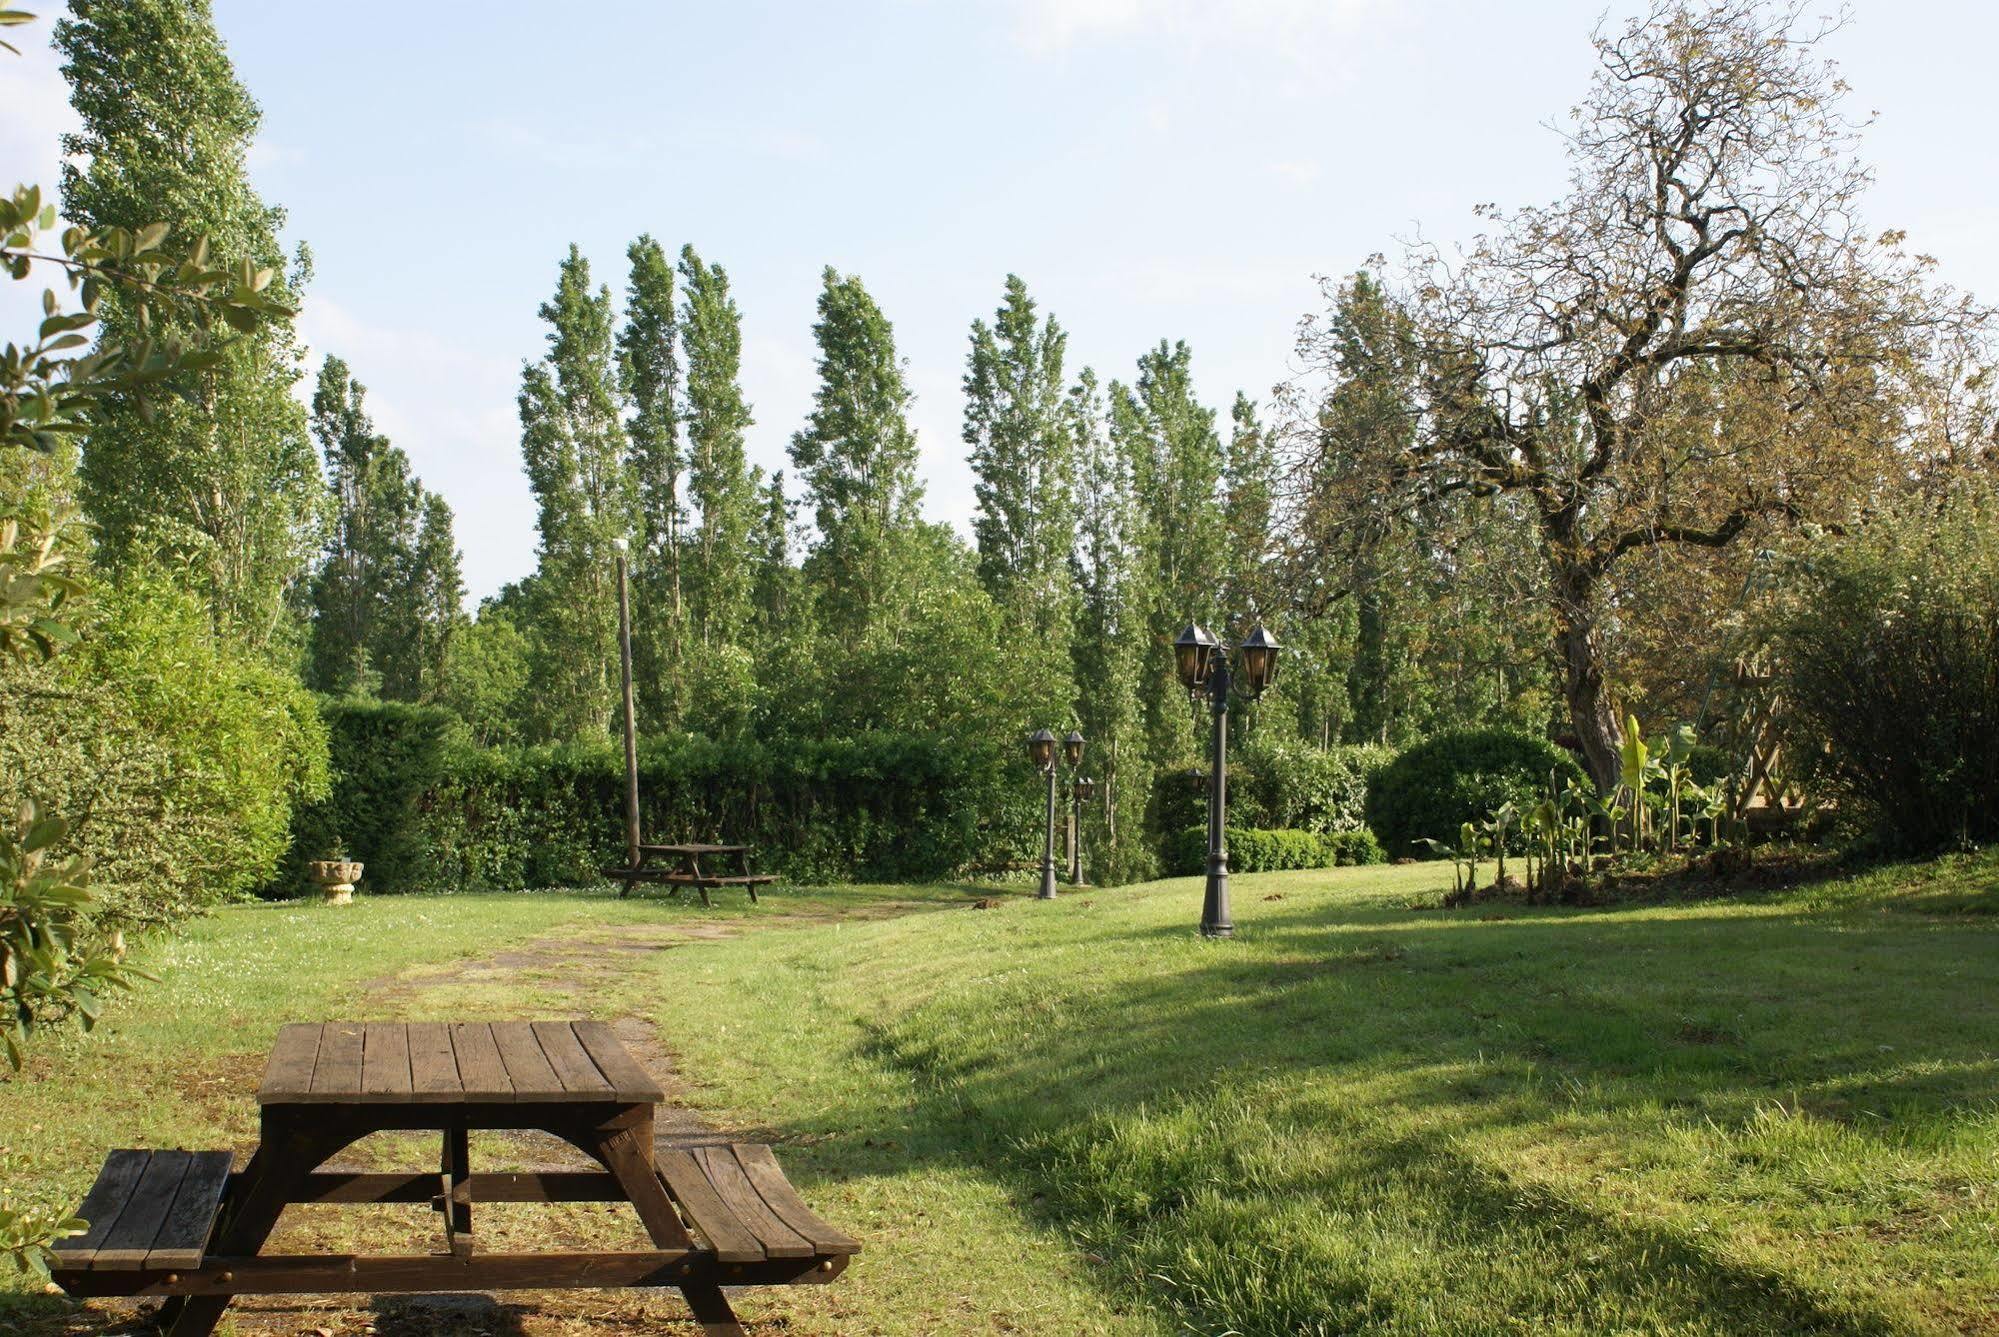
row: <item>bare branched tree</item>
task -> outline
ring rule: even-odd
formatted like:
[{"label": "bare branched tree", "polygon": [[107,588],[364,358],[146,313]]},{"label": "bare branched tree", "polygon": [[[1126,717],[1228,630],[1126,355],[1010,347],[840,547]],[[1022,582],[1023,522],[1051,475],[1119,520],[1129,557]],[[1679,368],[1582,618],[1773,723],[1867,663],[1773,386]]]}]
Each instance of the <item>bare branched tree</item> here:
[{"label": "bare branched tree", "polygon": [[[1602,625],[1622,559],[1659,543],[1723,548],[1768,523],[1839,522],[1851,507],[1953,449],[1938,427],[1989,441],[1989,424],[1967,427],[1963,407],[1978,390],[1986,313],[1929,279],[1930,260],[1905,252],[1900,234],[1868,232],[1858,210],[1871,175],[1855,156],[1859,126],[1839,109],[1845,88],[1818,47],[1835,25],[1761,0],[1672,1],[1595,40],[1600,66],[1567,134],[1572,189],[1551,207],[1479,210],[1492,230],[1453,258],[1430,245],[1411,246],[1402,303],[1419,349],[1411,431],[1343,439],[1312,421],[1301,474],[1314,480],[1302,519],[1308,548],[1351,546],[1351,532],[1376,524],[1384,504],[1408,518],[1455,494],[1504,498],[1537,528],[1564,698],[1590,770],[1606,786],[1617,774],[1618,711],[1606,677]],[[1299,346],[1306,365],[1343,373],[1332,321],[1306,321]]]}]

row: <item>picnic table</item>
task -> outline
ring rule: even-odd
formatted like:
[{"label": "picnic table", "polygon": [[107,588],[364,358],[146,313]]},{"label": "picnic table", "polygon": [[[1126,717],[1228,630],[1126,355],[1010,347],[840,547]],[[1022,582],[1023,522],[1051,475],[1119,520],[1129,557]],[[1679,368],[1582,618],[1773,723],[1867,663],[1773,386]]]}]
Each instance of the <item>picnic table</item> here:
[{"label": "picnic table", "polygon": [[[663,1091],[603,1022],[297,1023],[281,1029],[259,1088],[261,1140],[244,1169],[232,1172],[230,1152],[113,1150],[77,1214],[91,1223],[86,1234],[56,1244],[55,1281],[74,1296],[168,1296],[161,1323],[172,1337],[211,1333],[233,1295],[419,1292],[584,1287],[678,1287],[707,1334],[741,1334],[722,1286],[826,1282],[841,1273],[860,1244],[811,1213],[792,1188],[768,1146],[751,1143],[655,1148],[654,1113]],[[426,1203],[442,1217],[443,1250],[425,1255],[271,1255],[261,1250],[286,1206],[302,1203]],[[643,1251],[480,1253],[474,1247],[472,1208],[478,1202],[629,1202],[655,1246]],[[471,1130],[545,1131],[573,1144],[603,1167],[592,1171],[474,1172],[468,1160]],[[436,1172],[359,1173],[324,1169],[327,1159],[362,1137],[383,1130],[430,1130],[442,1137]]]},{"label": "picnic table", "polygon": [[[750,846],[738,844],[693,843],[665,844],[637,844],[638,860],[623,867],[602,870],[605,878],[624,882],[619,896],[628,896],[636,883],[647,882],[669,886],[669,895],[677,895],[682,886],[697,889],[705,906],[710,905],[709,889],[740,885],[748,891],[752,904],[758,901],[757,888],[777,880],[774,874],[752,874],[749,865]],[[704,870],[702,860],[710,860],[710,869],[720,870],[732,859],[737,867],[734,873]],[[653,863],[656,858],[669,861],[662,867]]]}]

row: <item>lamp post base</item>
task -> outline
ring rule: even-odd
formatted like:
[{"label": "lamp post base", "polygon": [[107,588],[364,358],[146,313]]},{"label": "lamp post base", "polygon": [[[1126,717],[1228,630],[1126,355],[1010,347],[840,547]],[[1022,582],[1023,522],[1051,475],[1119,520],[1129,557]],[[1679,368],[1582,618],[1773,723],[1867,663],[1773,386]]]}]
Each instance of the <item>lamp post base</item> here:
[{"label": "lamp post base", "polygon": [[1051,864],[1044,864],[1042,869],[1040,885],[1037,895],[1037,899],[1051,900],[1057,897],[1055,870]]},{"label": "lamp post base", "polygon": [[1202,936],[1210,938],[1232,938],[1234,929],[1231,917],[1227,867],[1225,860],[1217,859],[1210,863],[1205,891],[1200,931]]}]

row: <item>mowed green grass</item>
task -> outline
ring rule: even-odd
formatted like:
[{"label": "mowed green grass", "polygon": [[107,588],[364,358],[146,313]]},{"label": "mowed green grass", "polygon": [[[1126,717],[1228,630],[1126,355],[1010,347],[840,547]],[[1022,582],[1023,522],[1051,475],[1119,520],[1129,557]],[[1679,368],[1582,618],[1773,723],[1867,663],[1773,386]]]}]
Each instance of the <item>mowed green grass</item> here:
[{"label": "mowed green grass", "polygon": [[[425,963],[554,937],[640,932],[665,918],[768,930],[593,965],[586,1010],[652,1019],[702,1111],[722,1126],[769,1133],[810,1201],[868,1241],[868,1252],[834,1286],[746,1295],[741,1311],[794,1332],[1598,1333],[1999,1332],[1999,858],[1896,867],[1751,899],[1589,909],[1433,908],[1447,871],[1428,866],[1237,877],[1235,941],[1198,939],[1199,884],[1191,879],[970,908],[963,889],[852,891],[816,903],[833,920],[780,929],[773,913],[563,896],[362,901],[348,914],[284,907],[225,912],[163,952],[168,978],[119,1010],[110,1035],[46,1053],[30,1080],[0,1085],[0,1169],[19,1195],[75,1194],[106,1145],[193,1143],[250,1126],[249,1089],[189,1095],[189,1066],[262,1048],[281,1019],[379,1014],[353,983],[402,976],[408,987],[381,995],[388,1015],[538,1015],[579,1001],[575,982],[545,970],[425,985]],[[885,895],[912,902],[894,919],[854,914]]]}]

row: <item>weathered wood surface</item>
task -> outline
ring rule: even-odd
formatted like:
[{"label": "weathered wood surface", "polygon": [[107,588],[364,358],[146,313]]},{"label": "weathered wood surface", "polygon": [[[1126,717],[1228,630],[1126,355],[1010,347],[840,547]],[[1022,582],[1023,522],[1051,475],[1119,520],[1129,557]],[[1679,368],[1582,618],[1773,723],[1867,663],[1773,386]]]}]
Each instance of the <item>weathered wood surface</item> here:
[{"label": "weathered wood surface", "polygon": [[658,1103],[664,1093],[607,1028],[589,1022],[413,1023],[334,1023],[284,1026],[272,1051],[257,1097],[262,1105],[346,1104],[431,1105],[598,1102],[623,1104]]},{"label": "weathered wood surface", "polygon": [[203,1258],[230,1175],[231,1154],[223,1150],[209,1152],[118,1150],[111,1153],[77,1213],[91,1224],[86,1234],[57,1242],[52,1249],[64,1269],[137,1272],[198,1266]]},{"label": "weathered wood surface", "polygon": [[[300,1024],[281,1028],[259,1087],[264,1137],[247,1167],[233,1175],[228,1152],[112,1152],[79,1213],[91,1222],[87,1234],[57,1245],[56,1281],[75,1295],[169,1296],[158,1317],[170,1337],[211,1334],[233,1295],[677,1285],[706,1334],[741,1334],[721,1287],[827,1281],[841,1272],[861,1245],[807,1209],[766,1145],[722,1144],[656,1152],[652,1134],[660,1087],[601,1021]],[[442,1214],[446,1253],[420,1256],[267,1257],[259,1252],[287,1205],[306,1203],[427,1203]],[[620,1253],[479,1254],[474,1247],[471,1207],[474,1202],[630,1202],[656,1248]],[[474,1174],[467,1155],[470,1129],[540,1129],[571,1142],[604,1170]],[[318,1168],[345,1146],[376,1131],[437,1130],[443,1137],[438,1173],[347,1173]]]}]

